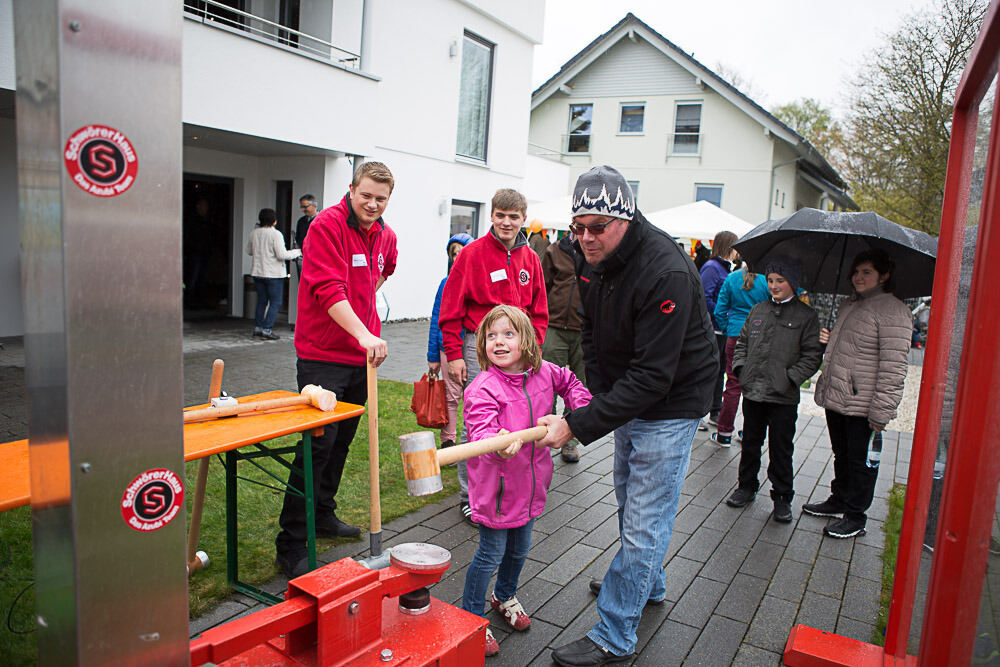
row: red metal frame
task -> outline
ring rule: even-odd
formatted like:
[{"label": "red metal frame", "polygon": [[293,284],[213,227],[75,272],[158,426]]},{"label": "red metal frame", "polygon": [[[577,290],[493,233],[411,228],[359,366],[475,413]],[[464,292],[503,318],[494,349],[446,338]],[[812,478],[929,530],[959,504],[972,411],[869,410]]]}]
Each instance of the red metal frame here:
[{"label": "red metal frame", "polygon": [[[1000,4],[992,2],[956,93],[933,293],[933,309],[929,326],[896,569],[884,649],[802,626],[792,628],[783,658],[788,665],[870,665],[911,664],[916,660],[906,652],[911,622],[949,364],[978,121],[978,107],[996,73],[1000,47]],[[972,653],[985,571],[992,518],[1000,476],[1000,453],[996,444],[1000,431],[1000,382],[997,378],[1000,371],[1000,300],[990,296],[990,288],[1000,283],[1000,271],[993,262],[975,262],[947,465],[919,653],[919,665],[968,664]],[[1000,250],[1000,231],[995,229],[1000,211],[1000,132],[994,123],[991,129],[976,256],[995,257]]]}]

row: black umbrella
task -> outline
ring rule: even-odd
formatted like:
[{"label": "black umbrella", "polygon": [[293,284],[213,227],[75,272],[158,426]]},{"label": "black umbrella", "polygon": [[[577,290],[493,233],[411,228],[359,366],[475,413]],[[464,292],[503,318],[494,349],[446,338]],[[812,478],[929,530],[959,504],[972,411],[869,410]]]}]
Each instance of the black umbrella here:
[{"label": "black umbrella", "polygon": [[755,271],[763,272],[770,259],[789,258],[800,261],[803,272],[801,286],[807,290],[820,293],[851,294],[852,290],[848,274],[852,260],[859,252],[872,248],[882,248],[895,263],[896,297],[903,298],[931,295],[938,240],[925,233],[898,225],[872,212],[839,212],[804,208],[785,218],[762,223],[742,237],[733,246]]}]

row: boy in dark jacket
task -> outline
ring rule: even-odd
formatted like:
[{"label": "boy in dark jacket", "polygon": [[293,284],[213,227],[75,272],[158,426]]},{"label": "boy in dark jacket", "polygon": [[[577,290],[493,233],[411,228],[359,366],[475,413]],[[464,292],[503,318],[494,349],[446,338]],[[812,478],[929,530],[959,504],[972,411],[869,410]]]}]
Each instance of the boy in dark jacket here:
[{"label": "boy in dark jacket", "polygon": [[795,297],[802,271],[793,260],[773,260],[765,269],[771,299],[753,306],[739,336],[733,358],[733,372],[738,377],[743,393],[744,430],[737,488],[726,502],[733,507],[743,507],[753,500],[759,487],[758,475],[765,432],[768,436],[769,452],[768,478],[771,482],[775,521],[786,523],[792,520],[793,476],[792,455],[800,385],[818,369],[823,357],[816,311]]}]

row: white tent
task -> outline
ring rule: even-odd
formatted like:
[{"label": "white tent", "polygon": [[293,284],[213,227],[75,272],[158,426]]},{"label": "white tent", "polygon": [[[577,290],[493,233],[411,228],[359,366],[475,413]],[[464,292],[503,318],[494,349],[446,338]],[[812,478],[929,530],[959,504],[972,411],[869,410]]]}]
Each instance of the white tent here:
[{"label": "white tent", "polygon": [[571,220],[571,195],[566,195],[556,198],[535,203],[528,203],[526,217],[528,226],[535,219],[541,221],[543,229],[566,231]]},{"label": "white tent", "polygon": [[[696,202],[654,212],[646,215],[650,223],[680,240],[695,239],[706,241],[712,240],[718,232],[728,230],[741,237],[756,226],[733,215],[706,201],[696,201]],[[529,219],[531,216],[531,209],[529,205]]]}]

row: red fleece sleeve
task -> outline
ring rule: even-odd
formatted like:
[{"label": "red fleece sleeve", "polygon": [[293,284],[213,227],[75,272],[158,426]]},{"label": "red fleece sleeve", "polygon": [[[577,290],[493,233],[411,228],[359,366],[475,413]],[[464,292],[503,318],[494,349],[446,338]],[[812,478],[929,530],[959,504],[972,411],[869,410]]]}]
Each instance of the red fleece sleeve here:
[{"label": "red fleece sleeve", "polygon": [[390,232],[386,248],[385,257],[385,265],[382,274],[383,277],[387,278],[393,274],[396,268],[398,256],[397,243],[397,238],[395,234],[391,229],[387,227]]},{"label": "red fleece sleeve", "polygon": [[305,252],[306,260],[303,264],[302,282],[306,284],[310,295],[325,311],[335,304],[347,298],[346,282],[348,275],[347,249],[342,238],[334,225],[313,225],[307,235]]},{"label": "red fleece sleeve", "polygon": [[530,255],[534,266],[531,272],[532,276],[532,289],[531,302],[527,308],[527,312],[532,322],[539,345],[543,344],[549,320],[549,314],[547,302],[547,295],[541,263],[536,254],[532,251]]},{"label": "red fleece sleeve", "polygon": [[462,322],[464,315],[465,294],[467,287],[467,278],[465,274],[467,264],[465,252],[459,254],[447,278],[441,301],[438,323],[442,333],[442,342],[447,360],[452,361],[462,358]]}]

